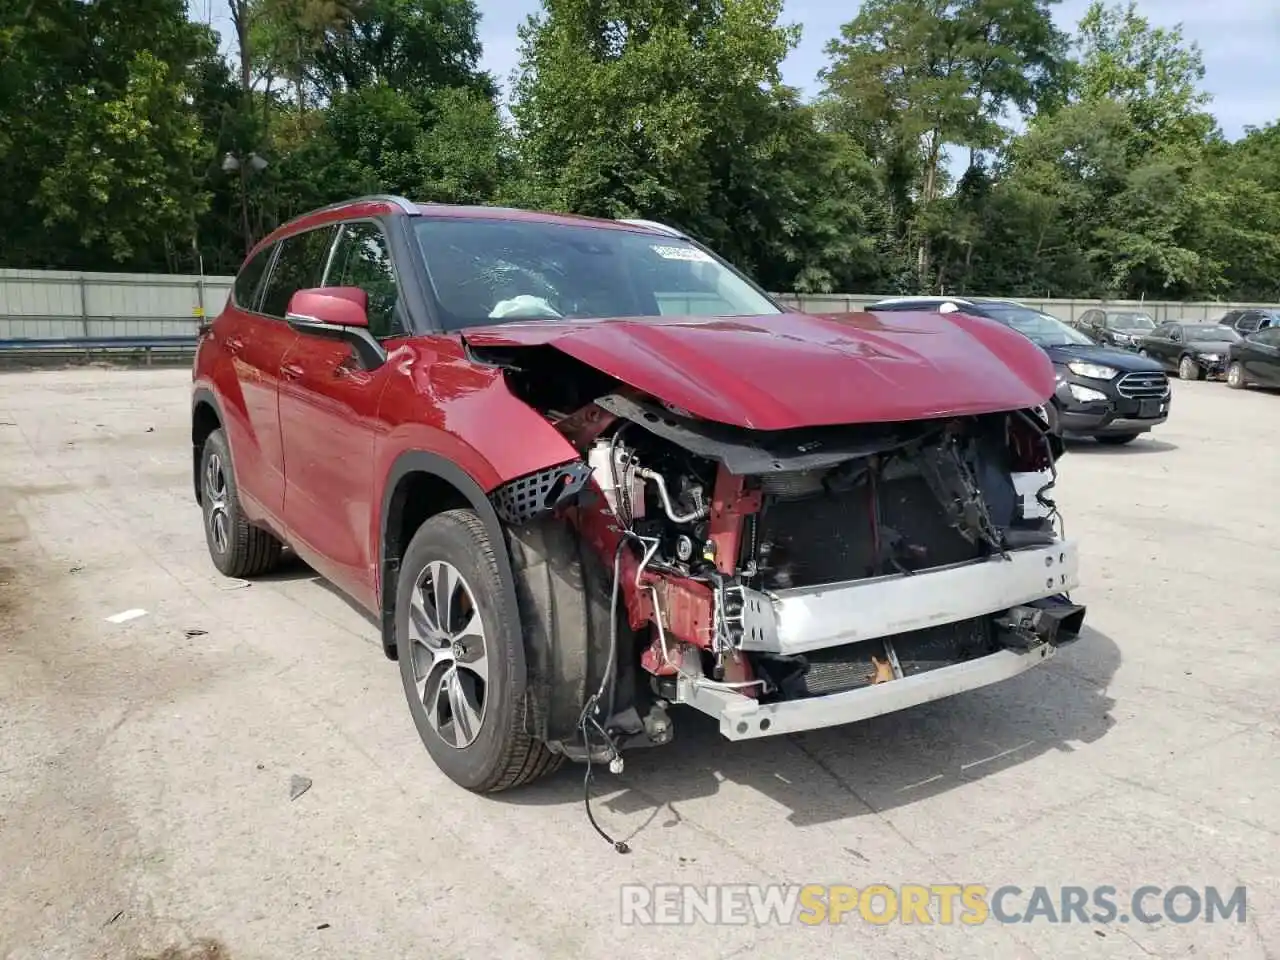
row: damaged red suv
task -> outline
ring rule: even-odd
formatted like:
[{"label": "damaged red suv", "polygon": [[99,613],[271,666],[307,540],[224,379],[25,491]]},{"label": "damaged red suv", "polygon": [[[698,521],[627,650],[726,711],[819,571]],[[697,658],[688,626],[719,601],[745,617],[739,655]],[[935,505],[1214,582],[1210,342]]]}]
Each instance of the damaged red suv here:
[{"label": "damaged red suv", "polygon": [[194,366],[192,426],[195,490],[213,563],[226,576],[254,577],[277,565],[286,546],[378,622],[386,656],[398,662],[411,715],[430,755],[450,778],[472,791],[495,791],[528,782],[568,759],[619,764],[622,751],[670,742],[683,712],[709,714],[727,739],[740,740],[848,723],[995,683],[1045,661],[1080,633],[1085,610],[1068,599],[1077,578],[1077,549],[1060,536],[1052,493],[1060,451],[1042,416],[1055,379],[1045,353],[1014,330],[965,313],[810,316],[784,308],[707,248],[668,226],[370,197],[333,205],[281,226],[248,256],[224,311],[202,331]]}]

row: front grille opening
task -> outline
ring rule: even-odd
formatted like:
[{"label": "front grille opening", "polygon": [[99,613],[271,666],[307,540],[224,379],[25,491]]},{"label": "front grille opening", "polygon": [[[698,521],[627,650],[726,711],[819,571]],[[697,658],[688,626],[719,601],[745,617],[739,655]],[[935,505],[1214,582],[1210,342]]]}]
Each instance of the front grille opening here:
[{"label": "front grille opening", "polygon": [[980,559],[984,548],[967,540],[952,524],[923,477],[909,476],[885,481],[878,485],[879,513],[878,524],[873,517],[869,489],[863,485],[844,492],[768,503],[753,539],[760,545],[762,586],[771,590],[860,579],[887,573],[909,572]]}]

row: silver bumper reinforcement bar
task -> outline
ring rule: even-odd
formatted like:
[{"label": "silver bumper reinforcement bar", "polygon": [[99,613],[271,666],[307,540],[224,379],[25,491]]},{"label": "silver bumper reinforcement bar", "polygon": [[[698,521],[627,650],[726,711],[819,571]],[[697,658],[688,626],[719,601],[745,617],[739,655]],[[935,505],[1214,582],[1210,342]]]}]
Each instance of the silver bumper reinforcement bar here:
[{"label": "silver bumper reinforcement bar", "polygon": [[679,700],[718,720],[721,734],[731,740],[743,740],[796,732],[856,722],[979,688],[1013,677],[1053,657],[1058,649],[1047,642],[1026,651],[1001,650],[983,657],[911,676],[840,693],[764,705],[742,694],[702,685],[695,679],[681,677],[679,681]]},{"label": "silver bumper reinforcement bar", "polygon": [[1051,545],[1010,551],[1007,558],[997,557],[928,570],[909,575],[895,575],[766,593],[740,588],[743,600],[741,649],[786,656],[943,625],[1003,611],[1020,604],[1066,592],[1078,586],[1078,551],[1075,542],[1060,540]]}]

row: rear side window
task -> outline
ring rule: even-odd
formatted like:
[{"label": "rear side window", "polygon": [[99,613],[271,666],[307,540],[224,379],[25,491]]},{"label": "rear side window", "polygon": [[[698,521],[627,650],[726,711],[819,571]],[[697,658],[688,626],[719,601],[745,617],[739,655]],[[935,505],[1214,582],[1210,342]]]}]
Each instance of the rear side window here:
[{"label": "rear side window", "polygon": [[234,282],[233,293],[235,305],[240,308],[251,311],[255,310],[257,305],[257,297],[264,275],[276,245],[270,245],[260,250],[243,265]]},{"label": "rear side window", "polygon": [[1254,312],[1247,313],[1240,317],[1237,328],[1241,333],[1246,333],[1253,332],[1259,329],[1260,324],[1262,317],[1261,313]]},{"label": "rear side window", "polygon": [[400,318],[397,280],[386,238],[376,224],[369,222],[351,222],[343,225],[326,280],[325,286],[360,287],[368,296],[369,329],[373,336],[380,339],[403,334],[405,330]]},{"label": "rear side window", "polygon": [[284,318],[291,298],[297,290],[320,286],[322,281],[329,250],[336,227],[326,226],[287,237],[279,242],[280,252],[271,271],[263,297],[261,312],[272,317]]}]

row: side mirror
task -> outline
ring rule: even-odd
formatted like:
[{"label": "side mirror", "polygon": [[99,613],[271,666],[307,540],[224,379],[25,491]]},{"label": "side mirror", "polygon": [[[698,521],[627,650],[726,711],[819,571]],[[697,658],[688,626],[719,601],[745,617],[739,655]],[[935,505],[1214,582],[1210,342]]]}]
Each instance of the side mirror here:
[{"label": "side mirror", "polygon": [[303,288],[294,293],[287,308],[286,320],[292,328],[301,334],[346,341],[352,345],[361,361],[367,369],[375,369],[386,362],[387,354],[381,343],[370,333],[367,311],[368,297],[363,289],[356,287]]}]

